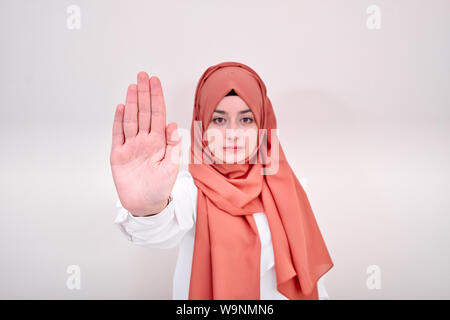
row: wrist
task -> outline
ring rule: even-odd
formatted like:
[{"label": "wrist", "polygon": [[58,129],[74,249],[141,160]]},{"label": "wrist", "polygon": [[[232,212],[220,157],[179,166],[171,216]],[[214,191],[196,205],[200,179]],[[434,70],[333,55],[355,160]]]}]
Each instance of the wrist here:
[{"label": "wrist", "polygon": [[169,198],[168,198],[159,204],[155,206],[150,209],[147,209],[143,211],[139,212],[129,212],[134,216],[139,217],[143,217],[155,215],[159,213],[165,209],[172,200],[172,196],[170,194]]}]

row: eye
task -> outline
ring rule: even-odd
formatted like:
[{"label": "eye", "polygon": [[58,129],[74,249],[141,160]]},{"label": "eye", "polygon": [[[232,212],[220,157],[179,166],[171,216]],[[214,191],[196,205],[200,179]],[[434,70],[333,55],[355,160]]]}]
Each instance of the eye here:
[{"label": "eye", "polygon": [[253,122],[253,118],[249,117],[244,117],[246,118],[242,118],[242,119],[245,125],[246,124],[251,124]]},{"label": "eye", "polygon": [[226,123],[225,122],[225,118],[221,117],[215,117],[217,118],[213,118],[212,121],[214,124],[218,124],[218,125]]}]

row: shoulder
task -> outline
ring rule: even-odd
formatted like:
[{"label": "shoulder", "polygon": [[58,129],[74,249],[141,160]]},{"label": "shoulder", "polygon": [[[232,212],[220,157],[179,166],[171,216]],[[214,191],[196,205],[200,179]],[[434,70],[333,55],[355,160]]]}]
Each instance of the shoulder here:
[{"label": "shoulder", "polygon": [[182,169],[184,170],[180,170],[177,176],[177,180],[176,183],[180,183],[178,184],[185,186],[183,187],[191,188],[195,187],[196,189],[193,178],[191,174],[187,169]]},{"label": "shoulder", "polygon": [[174,189],[174,193],[177,193],[179,197],[184,197],[189,196],[191,199],[191,201],[196,202],[197,198],[197,187],[194,182],[194,180],[191,174],[187,169],[184,169],[179,171],[175,184]]},{"label": "shoulder", "polygon": [[176,178],[183,179],[193,179],[191,174],[187,169],[183,169],[178,172],[178,177]]}]

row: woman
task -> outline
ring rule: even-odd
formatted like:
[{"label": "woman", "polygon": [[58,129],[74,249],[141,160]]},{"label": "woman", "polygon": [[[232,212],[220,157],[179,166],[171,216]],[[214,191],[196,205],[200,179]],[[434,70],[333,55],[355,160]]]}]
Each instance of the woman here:
[{"label": "woman", "polygon": [[276,118],[264,84],[256,72],[246,65],[236,62],[224,62],[208,68],[199,80],[196,91],[191,130],[190,162],[187,170],[179,172],[180,140],[175,122],[166,126],[165,107],[161,85],[158,78],[142,73],[138,74],[138,84],[129,86],[125,105],[117,106],[114,124],[111,163],[114,181],[119,195],[117,225],[136,243],[152,247],[166,248],[181,243],[174,284],[174,298],[180,295],[190,299],[319,299],[319,279],[334,266],[321,235],[305,192],[289,165],[276,135]]}]

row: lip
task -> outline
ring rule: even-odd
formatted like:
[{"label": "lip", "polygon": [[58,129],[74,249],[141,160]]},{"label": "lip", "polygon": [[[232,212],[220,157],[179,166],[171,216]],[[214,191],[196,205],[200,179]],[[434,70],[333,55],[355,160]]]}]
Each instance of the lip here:
[{"label": "lip", "polygon": [[224,150],[233,150],[235,151],[243,149],[243,147],[239,147],[235,146],[236,147],[223,147]]}]

